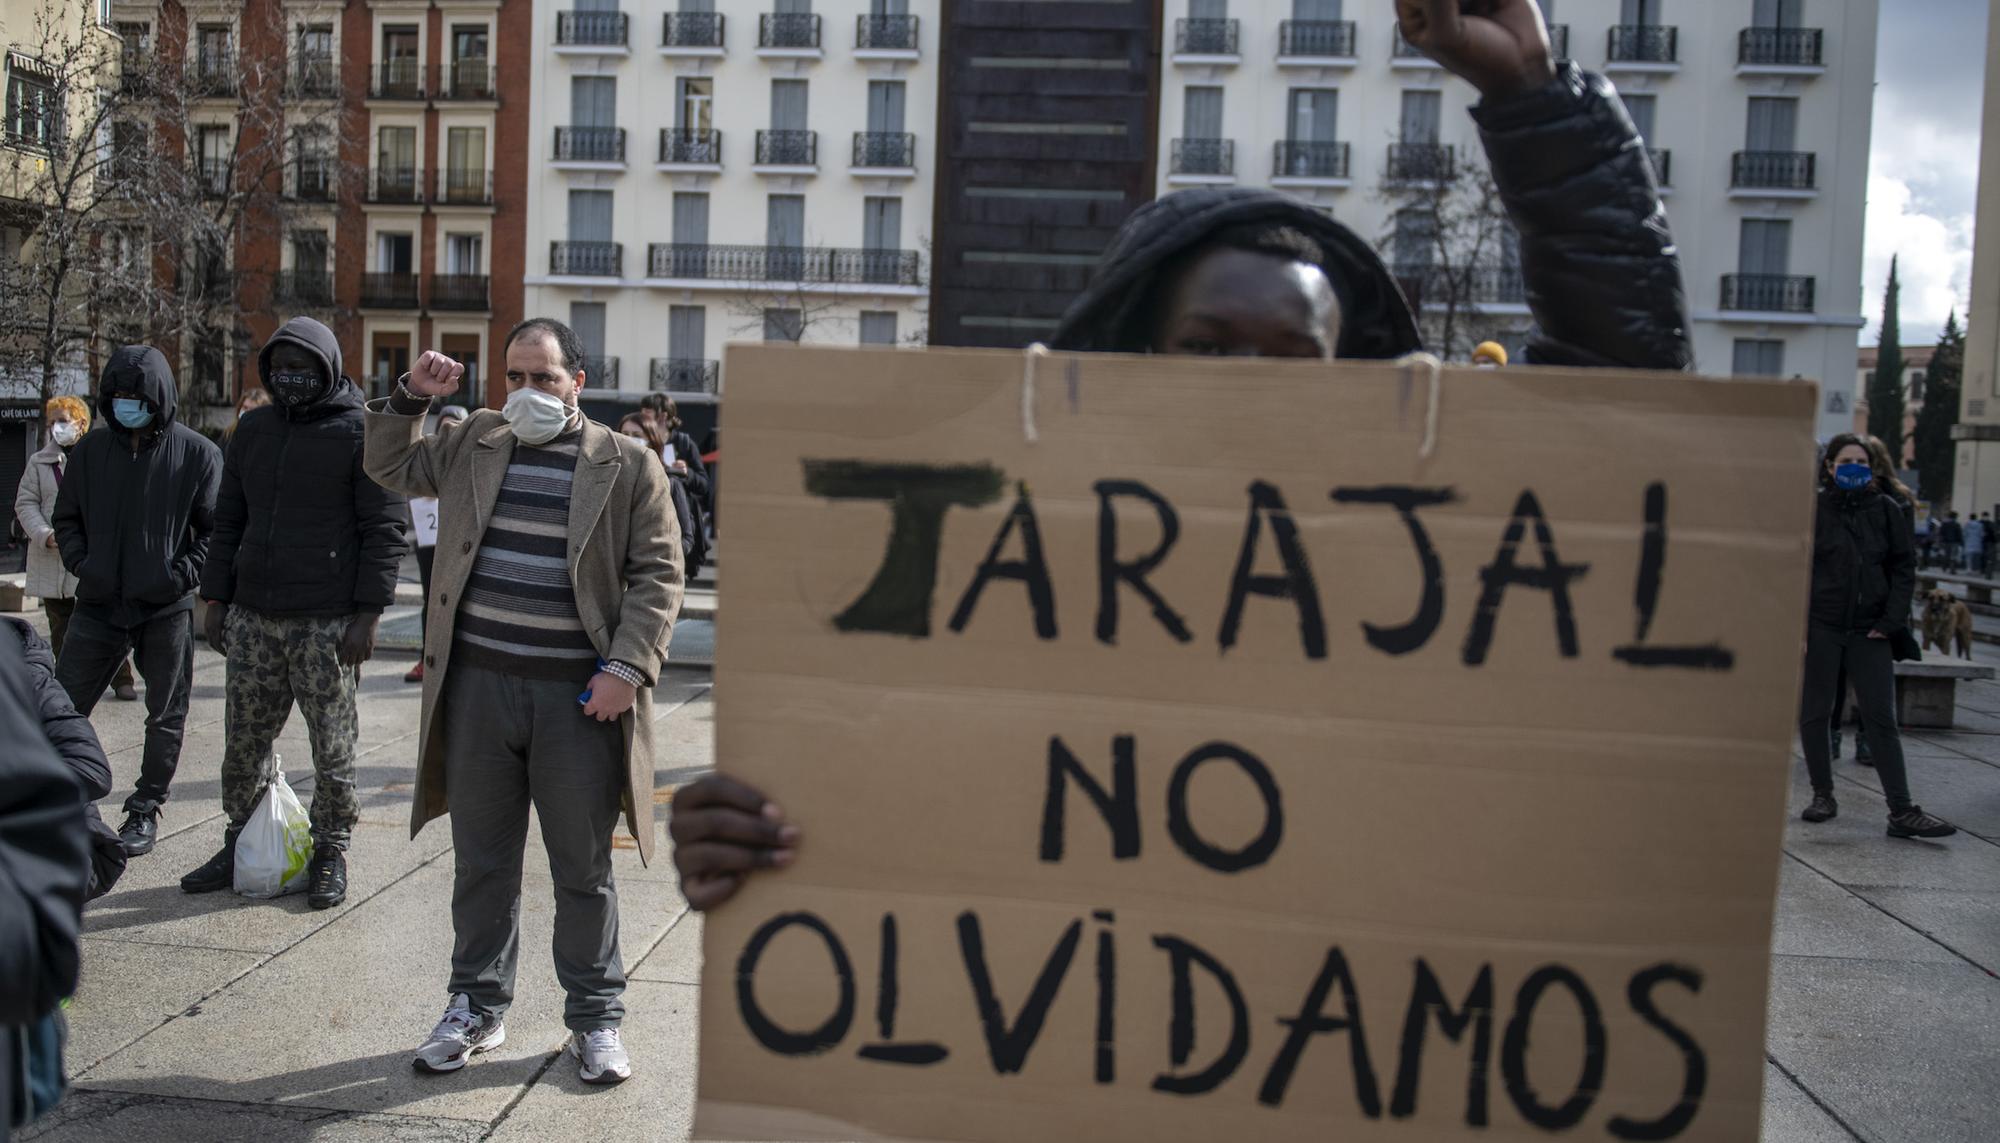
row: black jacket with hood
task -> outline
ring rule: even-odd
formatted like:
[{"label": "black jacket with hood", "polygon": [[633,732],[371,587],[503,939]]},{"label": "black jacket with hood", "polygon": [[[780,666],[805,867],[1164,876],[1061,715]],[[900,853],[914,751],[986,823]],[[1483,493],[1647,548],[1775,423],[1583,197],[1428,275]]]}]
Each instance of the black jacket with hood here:
[{"label": "black jacket with hood", "polygon": [[[1692,366],[1688,311],[1678,258],[1643,142],[1609,83],[1565,60],[1555,80],[1540,90],[1474,107],[1495,184],[1518,234],[1528,302],[1537,322],[1526,359],[1540,364],[1682,370]],[[1167,195],[1133,213],[1112,242],[1089,285],[1067,311],[1050,345],[1073,351],[1144,352],[1154,314],[1145,312],[1161,269],[1223,227],[1270,222],[1295,228],[1315,240],[1327,254],[1323,265],[1341,301],[1343,318],[1338,357],[1391,359],[1419,349],[1422,343],[1410,307],[1377,253],[1353,231],[1300,200],[1274,191],[1205,187]]]},{"label": "black jacket with hood", "polygon": [[1907,626],[1915,587],[1916,559],[1910,518],[1896,500],[1871,486],[1854,492],[1827,486],[1818,494],[1808,618],[1815,625],[1850,633],[1873,630],[1892,636]]},{"label": "black jacket with hood", "polygon": [[310,318],[294,318],[279,329],[259,355],[260,376],[268,381],[273,347],[290,342],[318,359],[328,384],[317,398],[298,407],[274,403],[243,415],[228,445],[217,509],[215,534],[201,580],[202,598],[282,617],[333,617],[380,612],[391,605],[405,548],[405,499],[378,486],[363,472],[364,396],[344,374],[338,340],[326,326]]},{"label": "black jacket with hood", "polygon": [[[78,578],[77,601],[117,626],[134,627],[157,616],[190,609],[208,547],[222,462],[220,450],[203,435],[177,421],[177,390],[165,357],[148,346],[127,346],[114,352],[101,372],[96,427],[73,447],[51,520],[65,567]],[[125,429],[113,416],[113,400],[122,397],[140,397],[156,411],[152,423],[140,430]]]}]

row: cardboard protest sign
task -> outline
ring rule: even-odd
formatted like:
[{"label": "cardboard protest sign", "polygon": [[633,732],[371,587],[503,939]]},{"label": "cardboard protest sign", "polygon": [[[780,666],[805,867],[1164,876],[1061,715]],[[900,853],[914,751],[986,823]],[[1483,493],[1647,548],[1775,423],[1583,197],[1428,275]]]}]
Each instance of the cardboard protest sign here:
[{"label": "cardboard protest sign", "polygon": [[707,921],[697,1137],[737,1139],[1099,1140],[1751,1139],[1758,1133],[1769,942],[1805,614],[1815,393],[1810,386],[1578,371],[1425,372],[1391,365],[736,347],[730,349],[730,597],[718,637],[718,765],[766,790],[806,832],[795,866],[759,877]]}]

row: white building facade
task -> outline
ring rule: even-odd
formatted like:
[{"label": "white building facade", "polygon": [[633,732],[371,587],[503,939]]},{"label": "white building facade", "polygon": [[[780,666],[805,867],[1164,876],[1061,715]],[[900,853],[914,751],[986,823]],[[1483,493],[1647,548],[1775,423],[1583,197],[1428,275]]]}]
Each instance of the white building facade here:
[{"label": "white building facade", "polygon": [[[1879,0],[1543,0],[1557,52],[1611,78],[1628,104],[1659,170],[1687,284],[1698,367],[1703,373],[1805,377],[1822,383],[1821,435],[1851,427],[1861,306],[1861,268]],[[1400,42],[1389,5],[1368,0],[1165,0],[1158,192],[1210,183],[1284,188],[1324,208],[1380,247],[1405,283],[1423,282],[1426,240],[1408,203],[1437,188],[1439,174],[1481,159],[1477,130],[1466,111],[1477,93]],[[1529,322],[1511,240],[1482,255],[1461,297],[1502,342],[1520,342]]]},{"label": "white building facade", "polygon": [[925,338],[926,272],[936,114],[936,1],[877,0],[590,0],[594,7],[537,13],[533,50],[525,311],[569,320],[592,357],[590,386],[632,395],[665,390],[685,404],[716,400],[722,388],[721,348],[729,340],[783,340],[841,344],[919,344]]}]

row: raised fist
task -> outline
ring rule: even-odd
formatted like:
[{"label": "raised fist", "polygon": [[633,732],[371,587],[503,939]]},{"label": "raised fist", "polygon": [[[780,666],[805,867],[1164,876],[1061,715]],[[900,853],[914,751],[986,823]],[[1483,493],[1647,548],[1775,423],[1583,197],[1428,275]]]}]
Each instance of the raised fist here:
[{"label": "raised fist", "polygon": [[464,365],[437,351],[426,351],[417,358],[404,385],[411,394],[424,398],[446,397],[456,393],[465,372]]}]

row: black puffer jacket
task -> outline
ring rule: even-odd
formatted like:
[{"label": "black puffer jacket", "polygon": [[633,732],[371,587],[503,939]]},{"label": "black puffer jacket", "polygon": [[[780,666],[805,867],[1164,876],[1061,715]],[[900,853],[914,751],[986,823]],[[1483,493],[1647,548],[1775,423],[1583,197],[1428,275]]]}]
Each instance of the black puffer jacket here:
[{"label": "black puffer jacket", "polygon": [[363,472],[364,397],[343,373],[339,345],[327,326],[308,318],[295,318],[279,330],[259,356],[260,376],[269,378],[272,349],[283,342],[301,346],[320,360],[330,384],[317,400],[295,408],[272,404],[244,415],[230,441],[217,506],[215,535],[201,581],[202,598],[285,617],[333,617],[385,610],[392,602],[404,551],[405,498],[382,489]]},{"label": "black puffer jacket", "polygon": [[1818,494],[1809,612],[1812,623],[1846,632],[1877,630],[1888,636],[1907,626],[1915,586],[1916,560],[1909,518],[1895,500],[1871,487],[1853,493],[1828,486]]},{"label": "black puffer jacket", "polygon": [[118,834],[105,823],[95,803],[112,790],[113,774],[107,757],[90,721],[76,710],[67,692],[56,679],[56,661],[50,646],[27,621],[8,616],[0,620],[13,634],[27,667],[43,733],[84,790],[86,822],[91,836],[91,873],[86,892],[87,899],[94,899],[109,891],[126,869],[127,859]]},{"label": "black puffer jacket", "polygon": [[[151,347],[131,346],[114,351],[101,373],[96,428],[73,447],[51,520],[65,566],[78,577],[77,600],[119,626],[133,627],[161,614],[190,609],[210,540],[222,459],[214,443],[177,421],[177,390],[165,357]],[[135,396],[149,401],[156,412],[152,424],[135,432],[119,425],[112,412],[114,398]]]},{"label": "black puffer jacket", "polygon": [[[1564,62],[1555,81],[1538,91],[1474,108],[1496,185],[1521,239],[1521,262],[1529,303],[1539,328],[1530,340],[1528,361],[1543,364],[1685,370],[1693,364],[1686,301],[1678,258],[1642,141],[1608,81]],[[1202,188],[1170,194],[1134,212],[1114,239],[1088,288],[1074,301],[1050,343],[1056,349],[1141,353],[1149,316],[1137,313],[1162,265],[1226,225],[1279,222],[1305,232],[1327,251],[1325,267],[1341,298],[1344,316],[1338,357],[1391,359],[1422,347],[1408,303],[1376,252],[1353,231],[1300,200],[1276,192],[1230,188]]]}]

